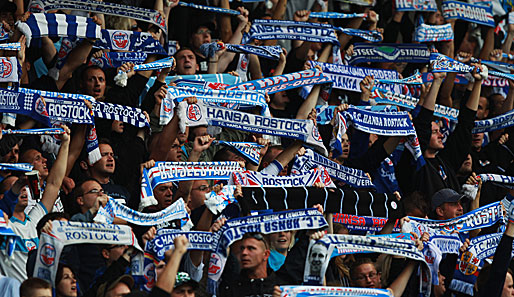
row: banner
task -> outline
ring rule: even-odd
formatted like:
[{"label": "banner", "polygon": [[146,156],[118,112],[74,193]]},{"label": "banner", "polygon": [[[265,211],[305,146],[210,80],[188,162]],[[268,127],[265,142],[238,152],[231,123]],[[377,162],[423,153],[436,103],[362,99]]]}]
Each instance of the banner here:
[{"label": "banner", "polygon": [[[387,222],[389,218],[385,218],[366,216],[361,216],[349,214],[339,213],[333,213],[333,222],[345,225],[346,228],[350,231],[378,232],[381,231],[384,226]],[[396,222],[393,228],[393,234],[401,231],[398,219]]]},{"label": "banner", "polygon": [[351,65],[367,62],[397,62],[420,63],[428,63],[430,56],[427,45],[423,44],[386,44],[382,43],[378,44],[366,43],[354,43],[353,54],[349,59],[348,63]]},{"label": "banner", "polygon": [[232,174],[228,184],[231,185],[240,185],[244,187],[309,187],[314,186],[315,183],[323,183],[325,187],[331,188],[335,188],[335,184],[333,183],[326,170],[322,167],[317,167],[302,173],[285,176],[272,175],[254,171],[249,171],[235,172]]},{"label": "banner", "polygon": [[431,42],[450,41],[454,39],[454,33],[451,24],[439,25],[429,25],[425,24],[423,18],[419,17],[417,26],[415,29],[414,37],[414,41],[419,42]]},{"label": "banner", "polygon": [[433,0],[395,0],[394,7],[395,11],[418,11],[425,12],[429,11],[433,12],[437,11],[437,3]]},{"label": "banner", "polygon": [[256,143],[248,142],[231,142],[219,140],[215,140],[214,142],[221,145],[224,145],[232,149],[242,156],[254,165],[259,165],[260,161],[260,151],[264,146]]},{"label": "banner", "polygon": [[281,291],[282,289],[281,297],[300,297],[323,296],[331,297],[344,296],[373,297],[394,297],[390,290],[385,289],[365,288],[341,287],[311,286],[280,286]]},{"label": "banner", "polygon": [[167,33],[166,21],[159,11],[140,7],[130,6],[108,2],[102,2],[91,0],[31,0],[29,7],[29,11],[33,13],[38,13],[53,10],[74,10],[104,14],[117,16],[121,16],[147,22],[151,23],[159,27],[166,35]]},{"label": "banner", "polygon": [[495,22],[493,18],[492,11],[492,6],[471,4],[463,2],[457,1],[443,1],[442,8],[442,12],[445,19],[458,19],[491,27],[495,27]]},{"label": "banner", "polygon": [[154,39],[150,33],[142,32],[118,30],[102,29],[100,35],[97,39],[94,45],[95,48],[116,50],[117,51],[122,51],[137,52],[151,54],[168,55],[158,40]]},{"label": "banner", "polygon": [[136,65],[144,63],[147,57],[147,54],[143,52],[103,52],[100,58],[91,58],[88,65],[95,65],[100,67],[105,70],[109,68],[117,68],[128,62],[134,63]]}]

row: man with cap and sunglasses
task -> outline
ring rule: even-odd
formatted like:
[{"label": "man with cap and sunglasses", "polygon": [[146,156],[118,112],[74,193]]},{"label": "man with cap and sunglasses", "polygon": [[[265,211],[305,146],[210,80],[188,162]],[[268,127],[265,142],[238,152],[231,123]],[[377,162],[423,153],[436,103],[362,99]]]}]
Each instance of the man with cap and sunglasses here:
[{"label": "man with cap and sunglasses", "polygon": [[438,191],[432,197],[432,208],[434,219],[443,220],[452,219],[462,215],[464,212],[462,205],[463,199],[468,197],[466,195],[460,194],[452,189],[446,188]]}]

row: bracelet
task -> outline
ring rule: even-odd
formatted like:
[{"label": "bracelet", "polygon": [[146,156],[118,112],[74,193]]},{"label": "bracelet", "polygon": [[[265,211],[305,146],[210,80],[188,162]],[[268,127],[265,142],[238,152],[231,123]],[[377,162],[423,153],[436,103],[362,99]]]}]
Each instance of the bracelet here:
[{"label": "bracelet", "polygon": [[219,61],[217,60],[215,61],[210,61],[207,63],[217,63]]}]

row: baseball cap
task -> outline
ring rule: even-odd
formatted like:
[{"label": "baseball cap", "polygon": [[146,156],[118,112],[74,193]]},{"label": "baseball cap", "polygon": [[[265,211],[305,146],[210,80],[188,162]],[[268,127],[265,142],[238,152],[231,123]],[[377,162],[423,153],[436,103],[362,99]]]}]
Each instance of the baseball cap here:
[{"label": "baseball cap", "polygon": [[97,292],[97,296],[100,297],[106,296],[107,292],[111,290],[121,282],[124,283],[132,290],[134,283],[134,279],[129,275],[126,274],[121,276],[112,282],[110,283],[104,283],[98,288]]},{"label": "baseball cap", "polygon": [[183,285],[187,285],[185,284],[191,285],[193,289],[196,289],[198,286],[198,282],[197,282],[190,277],[188,273],[184,272],[178,272],[176,277],[176,281],[174,287],[174,289]]},{"label": "baseball cap", "polygon": [[433,195],[431,201],[432,206],[432,210],[435,210],[436,208],[444,203],[449,202],[456,202],[466,197],[466,195],[457,193],[457,192],[452,189],[446,188],[440,190]]}]

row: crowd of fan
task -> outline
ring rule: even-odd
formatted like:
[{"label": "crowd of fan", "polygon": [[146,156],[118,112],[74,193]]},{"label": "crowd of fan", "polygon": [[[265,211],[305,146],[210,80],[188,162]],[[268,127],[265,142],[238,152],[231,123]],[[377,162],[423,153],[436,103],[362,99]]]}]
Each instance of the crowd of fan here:
[{"label": "crowd of fan", "polygon": [[[30,199],[26,176],[14,171],[0,171],[0,208],[8,225],[18,236],[13,255],[8,255],[7,240],[2,240],[0,255],[0,290],[3,296],[94,296],[103,297],[148,295],[135,287],[128,266],[136,250],[129,246],[85,244],[66,246],[61,256],[55,285],[32,276],[40,233],[49,231],[53,220],[92,222],[98,210],[111,197],[137,211],[140,200],[142,168],[152,168],[156,161],[239,161],[246,169],[280,175],[290,175],[290,162],[302,151],[305,143],[226,129],[215,135],[210,135],[214,130],[204,126],[189,128],[181,134],[175,117],[167,126],[159,126],[158,119],[162,101],[171,86],[164,81],[167,76],[218,73],[235,73],[239,54],[221,50],[211,57],[205,57],[199,49],[202,44],[218,40],[235,44],[241,43],[242,33],[253,19],[287,19],[309,22],[309,12],[328,8],[345,9],[349,12],[367,12],[369,17],[344,20],[342,26],[350,28],[378,29],[388,43],[411,43],[414,14],[395,11],[390,1],[381,1],[373,8],[335,1],[310,1],[276,0],[254,3],[230,2],[230,8],[240,11],[238,16],[220,15],[178,6],[178,1],[119,1],[124,4],[161,10],[168,21],[168,38],[178,40],[174,68],[134,72],[132,62],[120,66],[130,76],[126,87],[116,86],[112,79],[119,69],[104,70],[97,66],[88,66],[89,59],[100,56],[103,51],[93,47],[94,40],[83,40],[71,52],[56,80],[45,73],[56,64],[59,38],[42,37],[41,47],[26,47],[24,37],[15,29],[14,21],[27,19],[26,1],[1,1],[0,14],[4,27],[12,30],[10,42],[21,42],[22,48],[19,52],[5,51],[2,56],[17,55],[22,71],[20,85],[28,88],[89,95],[97,100],[140,108],[146,113],[152,128],[140,128],[115,120],[95,119],[101,159],[93,164],[89,164],[84,146],[87,125],[65,125],[57,155],[46,152],[39,136],[4,135],[0,141],[0,163],[31,163],[38,172],[43,192],[39,203]],[[438,220],[452,219],[479,207],[511,196],[510,191],[476,179],[479,173],[499,173],[512,176],[514,145],[510,128],[489,133],[471,134],[474,121],[490,118],[512,110],[514,101],[514,88],[503,94],[492,87],[482,87],[483,76],[474,72],[468,85],[454,85],[455,74],[434,73],[432,83],[423,85],[417,115],[413,120],[426,164],[420,169],[414,168],[411,154],[406,153],[393,159],[395,171],[380,175],[381,163],[396,150],[403,137],[384,137],[350,130],[343,138],[342,155],[332,160],[347,166],[364,170],[383,193],[397,193],[407,215]],[[249,233],[230,247],[230,255],[218,289],[219,296],[281,296],[279,285],[301,285],[309,240],[321,238],[326,233],[299,230],[269,234]],[[417,296],[416,262],[374,254],[354,255],[332,258],[325,279],[326,285],[352,287],[390,288],[395,296]],[[209,254],[199,251],[188,251],[186,237],[178,237],[163,261],[156,268],[157,281],[149,296],[206,296],[205,284]],[[492,30],[444,19],[439,11],[424,14],[426,23],[436,25],[450,22],[455,29],[455,40],[435,43],[437,51],[453,57],[459,54],[467,62],[472,56],[480,59],[501,60],[501,52],[510,53],[514,26],[509,24],[505,44]],[[207,179],[163,184],[153,189],[158,204],[145,208],[142,212],[156,212],[164,209],[181,197],[186,201],[196,230],[216,232],[225,222],[225,215],[215,217],[204,204],[207,195],[216,187]],[[332,61],[326,49],[332,45],[294,40],[286,44],[278,62],[249,55],[249,80],[301,71],[309,67],[308,60]],[[298,95],[299,88],[270,95],[269,108],[273,117],[296,119],[312,119],[315,100],[304,100]],[[505,268],[511,263],[503,263],[504,268],[482,269],[476,291],[481,296],[514,296],[513,274]],[[373,78],[368,76],[360,84],[361,93],[332,89],[327,104],[340,106],[335,112],[346,110],[347,104],[369,105]],[[152,32],[157,40],[165,40],[162,32],[155,26],[128,18],[90,13],[96,22],[106,28]],[[240,155],[213,142],[213,139],[231,141],[249,141],[264,145],[259,166],[252,165]],[[458,125],[451,134],[442,134],[443,121],[435,119],[433,115],[435,103],[460,109]],[[455,267],[455,259],[448,257],[439,267],[439,285],[433,287],[432,294],[438,296],[453,294],[447,288]],[[141,247],[154,237],[157,228],[178,228],[171,221],[168,226],[143,227],[131,225]],[[408,77],[414,69],[406,63],[369,63],[366,67],[395,70]],[[41,127],[30,117],[18,115],[15,126],[1,125],[3,129],[24,129]],[[514,224],[509,222],[504,236],[511,240],[497,248],[497,253],[511,253],[514,234]],[[339,33],[342,55],[352,54],[352,43],[363,40]],[[463,184],[480,185],[476,198],[460,194]],[[319,125],[325,144],[330,141],[332,127]],[[337,234],[349,234],[345,225],[335,223],[330,232]],[[141,103],[139,99],[151,75],[157,77]],[[314,251],[310,253],[311,269],[326,260],[324,256],[316,260]],[[203,4],[228,7],[229,0],[220,0]],[[146,63],[163,58],[149,54]],[[255,42],[261,45],[275,45],[277,41]],[[350,187],[334,179],[339,188]],[[420,65],[422,72],[430,71],[427,65]],[[477,236],[479,232],[470,232],[469,237]]]}]

